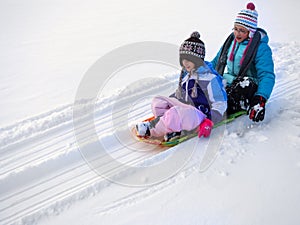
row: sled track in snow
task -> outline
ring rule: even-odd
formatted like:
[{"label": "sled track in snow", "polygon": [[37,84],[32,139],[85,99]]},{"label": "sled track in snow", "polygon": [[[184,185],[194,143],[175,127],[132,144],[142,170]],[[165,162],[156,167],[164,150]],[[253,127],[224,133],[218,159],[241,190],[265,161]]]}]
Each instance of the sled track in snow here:
[{"label": "sled track in snow", "polygon": [[[41,214],[46,215],[56,213],[72,202],[85,198],[100,191],[103,186],[107,186],[110,183],[94,172],[87,164],[79,153],[74,134],[72,120],[70,116],[68,121],[65,116],[63,122],[59,120],[51,127],[45,130],[39,128],[45,126],[43,119],[48,120],[49,115],[54,114],[51,112],[45,114],[45,118],[41,117],[31,119],[35,128],[29,128],[19,131],[15,138],[9,138],[4,134],[9,134],[14,128],[13,126],[2,129],[2,145],[0,151],[0,163],[1,167],[0,172],[0,224],[12,224],[16,223],[29,224],[34,224],[39,218]],[[129,165],[135,166],[148,159],[162,149],[157,147],[155,150],[152,145],[149,151],[135,152],[123,151],[125,144],[127,147],[138,148],[143,144],[130,137],[126,143],[121,143],[108,152],[117,160],[119,160]],[[113,137],[113,135],[110,123],[110,117],[112,104],[110,100],[104,108],[101,102],[95,112],[95,124],[96,130],[100,130],[99,140]],[[130,95],[123,100],[118,102],[124,104],[119,107],[118,111],[114,110],[115,116],[122,118],[128,113],[126,108],[128,104],[136,95]],[[114,175],[123,172],[124,168],[122,167],[116,167],[104,172],[106,176]],[[66,113],[66,109],[72,110],[70,106],[63,107],[60,113],[70,115],[70,111]],[[22,121],[14,127],[22,127],[20,124],[30,123]],[[157,88],[162,88],[157,85],[151,92],[157,92]],[[92,142],[87,136],[83,141]],[[22,180],[23,176],[32,179]],[[122,126],[128,126],[126,120]],[[131,120],[137,115],[133,114]],[[109,163],[105,162],[103,168]],[[86,130],[82,129],[79,131],[83,132]],[[112,134],[101,136],[101,134]],[[142,109],[146,106],[142,104]]]}]

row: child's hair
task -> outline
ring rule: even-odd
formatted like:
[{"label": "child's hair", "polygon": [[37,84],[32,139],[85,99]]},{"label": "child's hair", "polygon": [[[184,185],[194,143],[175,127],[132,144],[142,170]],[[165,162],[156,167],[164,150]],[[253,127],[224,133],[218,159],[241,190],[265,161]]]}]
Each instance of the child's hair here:
[{"label": "child's hair", "polygon": [[[196,74],[197,79],[195,81],[194,85],[192,89],[191,97],[193,98],[197,98],[198,96],[197,89],[197,85],[199,85],[199,76],[197,72],[194,71],[196,70],[192,70],[189,74],[188,76],[190,77],[194,74]],[[184,74],[184,70],[182,67],[181,73],[179,79],[178,88],[176,90],[175,95],[177,99],[183,99],[182,89],[181,85],[182,87],[182,81]],[[189,101],[188,100],[186,96],[185,101]],[[186,85],[188,85],[187,83]],[[187,96],[187,93],[186,94]]]},{"label": "child's hair", "polygon": [[178,88],[176,90],[175,95],[177,99],[181,99],[183,98],[182,93],[182,88],[181,88],[183,76],[184,74],[184,69],[182,68],[179,79]]}]

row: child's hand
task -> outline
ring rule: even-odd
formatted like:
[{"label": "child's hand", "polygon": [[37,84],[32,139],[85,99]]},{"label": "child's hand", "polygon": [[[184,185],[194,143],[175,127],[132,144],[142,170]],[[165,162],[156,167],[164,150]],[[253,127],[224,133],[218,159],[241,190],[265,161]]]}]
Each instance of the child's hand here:
[{"label": "child's hand", "polygon": [[250,104],[250,106],[247,112],[248,115],[249,113],[249,118],[255,122],[258,122],[263,120],[265,115],[265,107],[266,99],[264,97],[257,95],[255,96],[254,96]]},{"label": "child's hand", "polygon": [[202,136],[206,137],[210,136],[211,131],[213,127],[214,123],[210,120],[206,118],[206,120],[205,118],[199,126],[198,129],[198,137],[200,138]]}]

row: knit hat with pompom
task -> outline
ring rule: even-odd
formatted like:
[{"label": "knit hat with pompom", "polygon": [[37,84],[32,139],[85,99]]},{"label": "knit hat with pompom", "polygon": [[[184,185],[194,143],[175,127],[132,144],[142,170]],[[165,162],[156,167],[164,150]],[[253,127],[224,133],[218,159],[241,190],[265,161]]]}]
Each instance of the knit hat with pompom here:
[{"label": "knit hat with pompom", "polygon": [[180,65],[183,66],[182,61],[184,59],[188,60],[194,63],[196,67],[197,68],[202,65],[203,65],[203,61],[205,57],[205,47],[204,42],[200,40],[200,36],[199,32],[196,31],[191,34],[190,38],[186,39],[182,44],[180,47],[179,51],[180,57]]},{"label": "knit hat with pompom", "polygon": [[257,20],[258,14],[256,10],[255,9],[255,5],[252,3],[248,3],[246,7],[246,9],[242,9],[238,14],[235,20],[235,24],[236,24],[240,25],[244,27],[248,30],[250,31],[249,36],[250,38],[253,37],[254,33],[256,32],[257,26]]}]

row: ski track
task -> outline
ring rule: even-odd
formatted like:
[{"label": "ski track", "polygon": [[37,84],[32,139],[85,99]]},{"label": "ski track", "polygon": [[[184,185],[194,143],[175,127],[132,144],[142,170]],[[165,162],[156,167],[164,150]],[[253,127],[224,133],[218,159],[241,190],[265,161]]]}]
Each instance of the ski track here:
[{"label": "ski track", "polygon": [[[0,224],[35,224],[43,217],[60,213],[66,208],[75,203],[98,193],[111,184],[90,168],[79,151],[74,134],[72,105],[66,105],[49,112],[0,129]],[[163,149],[152,146],[143,151],[131,151],[142,148],[146,146],[130,136],[130,124],[138,119],[146,118],[151,113],[148,109],[149,102],[144,101],[128,115],[128,105],[137,99],[136,93],[140,93],[141,96],[152,95],[165,88],[162,84],[146,84],[135,91],[131,91],[121,98],[118,94],[97,102],[95,109],[95,128],[100,141],[112,146],[107,150],[113,158],[126,164],[135,166],[150,161],[160,160],[169,155]],[[273,102],[278,99],[291,100],[297,93],[300,87],[296,68],[300,47],[297,43],[288,44],[274,43],[272,47],[276,74],[276,84],[269,102],[271,108]],[[152,187],[152,191],[146,188],[117,200],[110,205],[94,211],[98,214],[107,213],[131,205],[164,189],[178,181],[178,177]],[[111,123],[111,114],[116,101],[118,101],[118,110],[114,110],[114,120],[121,121],[121,139],[115,136],[115,131]],[[109,168],[109,163],[101,161],[104,168],[110,169],[104,173],[108,176],[129,175],[121,167]],[[195,168],[191,167],[181,172],[185,175],[179,176],[183,178],[194,172]],[[92,140],[86,135],[83,140],[88,146],[98,140]],[[269,109],[268,113],[276,114],[278,109]],[[80,132],[84,133],[88,128],[82,126]],[[175,83],[177,78],[174,74],[172,78]],[[294,113],[299,113],[296,105]],[[22,177],[32,178],[25,181]],[[226,135],[235,135],[230,132]],[[100,157],[94,160],[102,160]],[[79,119],[85,120],[84,116]],[[124,122],[124,118],[129,119]],[[241,135],[245,132],[241,130]]]}]

